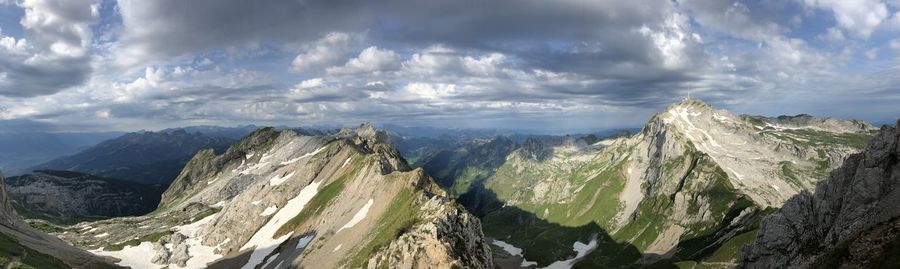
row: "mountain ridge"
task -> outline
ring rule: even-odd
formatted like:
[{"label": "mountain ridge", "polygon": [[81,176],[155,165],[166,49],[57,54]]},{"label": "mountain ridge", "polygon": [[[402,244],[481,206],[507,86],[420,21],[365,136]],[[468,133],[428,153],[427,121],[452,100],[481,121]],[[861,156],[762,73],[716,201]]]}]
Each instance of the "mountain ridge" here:
[{"label": "mountain ridge", "polygon": [[145,216],[114,219],[80,224],[81,233],[59,234],[63,239],[98,254],[121,258],[120,265],[156,268],[166,266],[206,267],[212,268],[297,267],[329,268],[343,266],[351,268],[402,265],[424,268],[454,266],[472,268],[489,268],[492,263],[490,251],[482,237],[479,220],[448,199],[443,191],[420,169],[410,169],[406,162],[390,144],[387,135],[367,123],[354,130],[346,129],[327,136],[307,136],[288,130],[260,129],[218,155],[207,150],[196,154],[163,197],[163,201],[155,212]]},{"label": "mountain ridge", "polygon": [[830,268],[886,268],[897,263],[896,258],[889,258],[896,252],[900,237],[898,230],[900,226],[900,211],[896,206],[900,200],[900,168],[897,164],[900,152],[900,121],[894,126],[883,126],[877,136],[867,146],[864,151],[850,156],[843,165],[830,173],[829,178],[817,184],[814,192],[804,192],[792,198],[779,210],[764,220],[754,244],[744,247],[741,268],[799,268],[803,267]]},{"label": "mountain ridge", "polygon": [[[608,239],[596,241],[596,251],[588,252],[572,264],[577,267],[625,267],[633,265],[670,265],[688,263],[735,265],[740,254],[731,245],[739,245],[754,233],[762,217],[800,191],[810,188],[823,175],[846,156],[860,149],[872,134],[866,125],[851,133],[818,131],[819,121],[809,121],[810,128],[768,128],[762,120],[739,116],[691,98],[672,105],[651,117],[644,128],[634,135],[604,139],[585,146],[570,138],[561,142],[534,140],[528,148],[519,147],[506,156],[494,158],[502,163],[497,169],[483,171],[488,175],[461,192],[460,201],[483,219],[486,235],[507,245],[521,247],[520,261],[544,266],[571,258],[577,251],[568,251],[574,242],[589,244],[594,237]],[[535,235],[554,234],[547,238]]]}]

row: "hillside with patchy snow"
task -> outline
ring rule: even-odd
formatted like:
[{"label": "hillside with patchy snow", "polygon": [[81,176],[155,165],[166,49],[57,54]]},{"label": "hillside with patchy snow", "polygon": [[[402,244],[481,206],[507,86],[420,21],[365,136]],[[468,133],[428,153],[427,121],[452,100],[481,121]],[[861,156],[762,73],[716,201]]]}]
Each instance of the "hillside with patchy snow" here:
[{"label": "hillside with patchy snow", "polygon": [[158,209],[147,216],[115,219],[80,224],[58,235],[66,241],[100,255],[118,258],[120,265],[141,268],[351,268],[382,266],[413,268],[486,268],[492,266],[490,248],[482,237],[480,221],[449,200],[422,170],[411,170],[393,147],[386,142],[384,133],[365,125],[356,130],[344,130],[333,136],[304,136],[291,131],[278,132],[270,128],[260,129],[234,145],[221,155],[216,155],[210,150],[201,151],[192,159],[166,192]]},{"label": "hillside with patchy snow", "polygon": [[[494,238],[495,258],[502,267],[515,267],[563,265],[588,268],[642,265],[690,265],[700,263],[710,266],[734,266],[739,256],[739,246],[751,241],[761,218],[801,191],[808,190],[832,168],[838,166],[849,154],[860,150],[873,135],[874,129],[866,123],[804,116],[771,118],[754,116],[734,115],[725,110],[716,109],[696,99],[686,99],[651,118],[641,131],[633,136],[613,138],[586,145],[573,138],[563,143],[534,143],[528,146],[523,145],[500,160],[502,165],[491,171],[479,170],[485,179],[475,182],[464,178],[471,187],[459,200],[483,220],[485,235]],[[584,246],[596,241],[597,245],[587,251],[572,246]]]}]

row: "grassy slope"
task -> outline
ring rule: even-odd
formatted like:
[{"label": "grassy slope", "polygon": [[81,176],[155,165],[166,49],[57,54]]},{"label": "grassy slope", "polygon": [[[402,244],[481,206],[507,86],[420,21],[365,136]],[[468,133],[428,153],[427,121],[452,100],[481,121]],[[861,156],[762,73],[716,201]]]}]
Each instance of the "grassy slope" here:
[{"label": "grassy slope", "polygon": [[20,244],[14,239],[6,235],[0,234],[0,266],[9,266],[12,268],[17,268],[28,269],[32,268],[45,269],[51,269],[58,268],[62,269],[69,268],[69,266],[54,257],[38,252],[28,248]]},{"label": "grassy slope", "polygon": [[[625,180],[623,172],[625,160],[615,163],[592,161],[569,171],[554,171],[545,167],[529,167],[527,163],[525,169],[518,169],[511,164],[503,165],[487,185],[502,201],[516,195],[522,200],[521,187],[554,174],[567,174],[570,182],[585,186],[564,202],[536,204],[525,202],[489,214],[483,218],[485,233],[489,236],[503,240],[525,249],[525,258],[543,265],[575,255],[570,245],[575,241],[587,242],[591,236],[599,234],[599,249],[586,257],[578,266],[589,268],[600,266],[626,266],[635,262],[640,258],[640,252],[647,248],[669,224],[677,221],[668,219],[674,202],[674,196],[647,197],[639,206],[634,219],[615,233],[607,234],[615,216],[621,208],[618,197],[624,187]],[[713,253],[721,243],[714,242],[724,233],[725,226],[742,210],[753,205],[746,198],[738,194],[728,179],[727,174],[705,155],[689,146],[682,156],[663,164],[663,177],[682,178],[681,189],[695,199],[700,195],[711,201],[709,211],[711,221],[699,222],[688,228],[680,241],[690,243],[679,247],[687,249],[678,253],[678,260],[699,260]],[[689,205],[689,214],[700,214],[700,207],[693,203]],[[718,259],[735,252],[718,252]],[[524,200],[528,201],[533,194],[525,190]],[[627,152],[624,148],[617,152]],[[602,161],[608,158],[595,158]],[[714,245],[711,249],[704,247]]]}]

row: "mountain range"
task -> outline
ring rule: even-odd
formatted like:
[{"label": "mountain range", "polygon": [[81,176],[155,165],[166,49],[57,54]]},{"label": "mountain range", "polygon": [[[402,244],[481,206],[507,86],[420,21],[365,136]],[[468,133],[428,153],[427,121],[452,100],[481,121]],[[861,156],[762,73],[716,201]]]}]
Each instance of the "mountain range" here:
[{"label": "mountain range", "polygon": [[212,137],[199,132],[188,132],[183,129],[156,132],[141,132],[129,133],[114,139],[104,141],[92,147],[73,155],[59,158],[37,166],[32,170],[58,170],[75,171],[93,175],[147,184],[168,185],[174,179],[185,164],[198,150],[210,148],[221,152],[236,140],[226,137]]},{"label": "mountain range", "polygon": [[[482,219],[486,234],[511,266],[547,266],[559,263],[585,268],[643,266],[733,266],[739,261],[739,246],[752,239],[761,219],[794,195],[809,189],[851,153],[861,150],[876,130],[864,122],[814,118],[805,115],[772,118],[731,114],[727,111],[716,109],[696,99],[686,99],[651,118],[639,133],[611,138],[592,143],[583,138],[530,139],[516,145],[503,138],[469,145],[457,150],[455,155],[437,155],[423,165],[467,208]],[[576,246],[591,246],[590,251]]]},{"label": "mountain range", "polygon": [[258,130],[217,155],[213,150],[201,150],[189,162],[164,194],[157,210],[143,217],[120,218],[77,224],[72,232],[57,233],[63,240],[98,254],[120,258],[118,264],[137,268],[178,267],[202,268],[275,268],[292,267],[331,268],[342,266],[353,268],[404,265],[426,268],[486,268],[492,266],[490,250],[481,233],[480,222],[448,198],[421,169],[411,170],[396,150],[384,141],[388,136],[368,124],[354,130],[345,130],[333,135],[305,136],[290,130],[280,132],[268,127]]},{"label": "mountain range", "polygon": [[24,174],[30,172],[29,168],[51,160],[58,157],[74,154],[98,143],[121,135],[123,133],[115,132],[75,133],[33,131],[29,132],[0,132],[0,169],[10,176]]},{"label": "mountain range", "polygon": [[[900,264],[894,257],[900,232],[897,190],[898,127],[876,128],[866,122],[800,115],[771,117],[740,115],[688,98],[651,117],[640,131],[573,135],[535,135],[449,131],[444,136],[431,129],[416,137],[413,129],[379,130],[369,124],[333,131],[262,127],[238,139],[207,134],[222,131],[212,127],[131,134],[99,144],[71,162],[69,168],[100,167],[87,173],[108,174],[111,167],[132,167],[131,183],[74,172],[42,171],[6,180],[2,193],[3,234],[15,243],[7,264],[35,264],[24,251],[64,267],[79,264],[141,268],[740,268],[886,268]],[[176,170],[170,181],[148,180],[139,171],[153,170],[146,160],[163,154],[166,160],[177,159],[158,150],[166,147],[190,158],[168,168]],[[150,189],[132,182],[168,185],[155,204],[126,214],[123,207],[111,207],[149,198],[139,189]],[[60,211],[68,216],[103,215],[101,220],[62,223]],[[56,225],[33,219],[30,227],[15,211],[32,218],[52,220]],[[67,202],[44,203],[51,195]],[[29,193],[38,188],[52,191]],[[110,211],[117,214],[84,213]]]}]

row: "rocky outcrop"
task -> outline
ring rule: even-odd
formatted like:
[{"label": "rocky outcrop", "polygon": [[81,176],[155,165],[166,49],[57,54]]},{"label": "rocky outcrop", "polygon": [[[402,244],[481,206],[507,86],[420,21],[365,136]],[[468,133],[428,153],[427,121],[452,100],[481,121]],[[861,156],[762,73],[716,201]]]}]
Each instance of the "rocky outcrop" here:
[{"label": "rocky outcrop", "polygon": [[368,268],[460,268],[494,268],[490,249],[483,236],[480,221],[462,208],[445,206],[442,197],[433,197],[424,204],[422,210],[430,221],[413,227],[370,258]]},{"label": "rocky outcrop", "polygon": [[93,255],[85,251],[77,249],[54,237],[31,228],[15,211],[7,194],[2,174],[0,174],[0,241],[4,242],[0,248],[0,253],[7,256],[6,264],[0,264],[8,268],[20,268],[24,265],[33,268],[116,268],[110,265],[109,260]]},{"label": "rocky outcrop", "polygon": [[8,193],[19,213],[28,218],[35,218],[63,224],[73,224],[80,221],[124,216],[143,215],[153,210],[158,203],[161,190],[155,186],[123,181],[74,172],[62,171],[40,170],[30,174],[6,179]]},{"label": "rocky outcrop", "polygon": [[522,159],[538,162],[542,162],[548,159],[553,156],[553,145],[550,145],[550,143],[543,143],[537,139],[533,138],[527,138],[522,144],[518,151],[519,155]]},{"label": "rocky outcrop", "polygon": [[900,122],[895,127],[884,126],[863,152],[850,156],[841,167],[834,170],[827,180],[818,183],[813,193],[802,193],[792,198],[777,212],[766,218],[759,231],[756,242],[743,249],[742,268],[873,268],[887,265],[869,263],[885,261],[877,258],[896,254],[882,253],[888,249],[895,251],[900,239],[898,228],[900,212],[900,170]]}]

